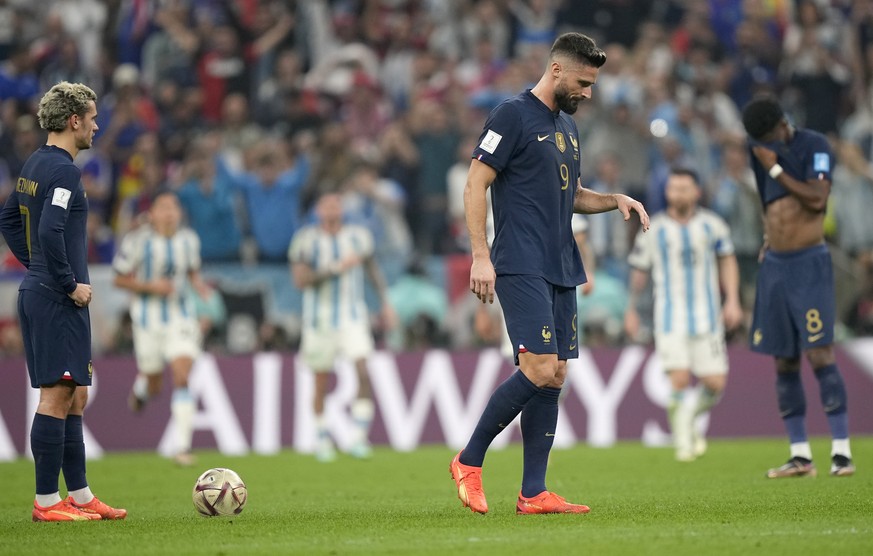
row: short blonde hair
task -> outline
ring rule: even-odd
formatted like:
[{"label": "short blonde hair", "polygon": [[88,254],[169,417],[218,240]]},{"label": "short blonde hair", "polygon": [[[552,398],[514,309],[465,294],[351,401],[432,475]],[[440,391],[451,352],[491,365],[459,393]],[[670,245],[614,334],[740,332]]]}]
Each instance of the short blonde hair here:
[{"label": "short blonde hair", "polygon": [[69,119],[72,115],[84,116],[89,108],[89,101],[97,101],[97,95],[92,89],[81,83],[71,83],[64,81],[53,86],[40,100],[37,117],[41,128],[50,132],[61,132],[65,130]]}]

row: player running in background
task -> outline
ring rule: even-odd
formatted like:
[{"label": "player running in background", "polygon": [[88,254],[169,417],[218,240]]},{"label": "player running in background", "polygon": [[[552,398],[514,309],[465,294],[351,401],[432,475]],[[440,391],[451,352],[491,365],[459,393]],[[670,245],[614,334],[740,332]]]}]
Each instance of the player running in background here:
[{"label": "player running in background", "polygon": [[182,466],[195,463],[191,452],[195,403],[188,389],[189,376],[194,362],[201,352],[201,335],[191,294],[207,298],[209,289],[200,278],[200,244],[198,236],[191,229],[181,228],[182,210],[177,195],[171,190],[160,190],[154,197],[148,213],[148,223],[132,231],[125,236],[112,263],[115,274],[115,285],[132,293],[130,313],[138,372],[129,397],[129,405],[133,411],[140,412],[149,398],[158,394],[162,387],[163,370],[168,363],[172,373],[173,387],[171,410],[176,436],[174,460]]},{"label": "player running in background", "polygon": [[[465,210],[473,258],[470,277],[470,288],[483,303],[491,303],[497,291],[520,370],[495,389],[466,447],[456,455],[449,466],[462,505],[482,514],[489,510],[482,486],[482,467],[489,444],[520,412],[524,451],[524,472],[516,507],[518,514],[545,513],[588,513],[588,506],[570,503],[546,489],[545,474],[557,422],[559,397],[566,373],[566,360],[578,356],[576,328],[576,286],[587,281],[571,226],[572,212],[593,213],[619,209],[627,220],[632,209],[638,212],[644,228],[648,228],[648,217],[639,202],[620,194],[603,195],[580,187],[579,133],[572,116],[580,102],[588,98],[606,57],[590,38],[577,32],[560,35],[551,49],[547,67],[537,86],[501,103],[488,117],[478,146],[474,151],[465,189]],[[486,192],[490,186],[496,234],[491,249],[488,245],[486,233]]]},{"label": "player running in background", "polygon": [[[639,333],[640,319],[636,305],[650,272],[654,283],[654,336],[656,352],[671,382],[671,396],[667,409],[678,461],[692,461],[706,451],[705,437],[694,427],[695,417],[711,409],[720,399],[726,384],[728,365],[724,329],[732,329],[740,324],[743,315],[739,300],[739,276],[737,263],[727,224],[714,212],[698,206],[701,192],[696,175],[689,170],[673,169],[668,179],[666,189],[667,210],[651,218],[650,234],[638,234],[628,261],[631,267],[629,300],[625,316],[625,331],[631,339]],[[694,374],[702,385],[693,408],[684,400]]]},{"label": "player running in background", "polygon": [[777,374],[776,385],[779,409],[790,441],[790,458],[785,465],[768,470],[767,477],[774,478],[817,475],[805,426],[806,401],[801,379],[801,353],[809,360],[819,384],[820,399],[832,433],[831,476],[849,476],[854,474],[849,440],[846,389],[834,358],[835,290],[831,257],[823,236],[823,222],[831,185],[831,175],[834,159],[827,138],[815,131],[795,128],[786,118],[778,101],[770,97],[760,97],[750,102],[743,110],[743,122],[751,143],[751,163],[764,209],[765,237],[750,338],[752,351],[774,355]]},{"label": "player running in background", "polygon": [[358,380],[358,395],[350,408],[356,426],[355,439],[349,452],[353,457],[366,458],[371,454],[368,436],[374,413],[370,383],[367,372],[367,359],[374,349],[369,313],[364,294],[364,270],[374,287],[381,303],[383,325],[392,328],[397,318],[388,301],[386,283],[373,255],[374,248],[372,235],[365,227],[344,223],[341,195],[337,193],[325,193],[318,199],[316,207],[317,223],[300,229],[293,237],[289,250],[292,277],[296,286],[303,291],[303,322],[300,351],[304,361],[315,374],[314,410],[317,430],[316,458],[324,463],[336,459],[336,452],[329,434],[324,409],[330,375],[337,358],[341,356],[354,363]]},{"label": "player running in background", "polygon": [[[82,420],[92,379],[90,317],[88,307],[92,297],[87,260],[86,228],[88,205],[79,169],[72,163],[79,151],[91,148],[96,130],[96,94],[84,84],[61,82],[50,89],[39,102],[38,117],[40,127],[48,132],[47,142],[29,157],[0,215],[0,229],[14,255],[28,269],[19,289],[18,310],[31,386],[40,389],[39,401],[31,428],[31,448],[35,464],[36,494],[32,512],[32,521],[81,521],[99,519],[124,519],[128,511],[110,507],[96,498],[88,486]],[[69,496],[62,500],[59,493],[59,474],[62,470]]]}]

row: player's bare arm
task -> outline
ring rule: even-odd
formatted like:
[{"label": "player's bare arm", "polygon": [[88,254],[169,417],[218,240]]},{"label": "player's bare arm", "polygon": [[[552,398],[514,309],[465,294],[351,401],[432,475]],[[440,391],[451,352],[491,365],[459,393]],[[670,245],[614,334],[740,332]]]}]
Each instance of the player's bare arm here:
[{"label": "player's bare arm", "polygon": [[724,295],[724,299],[722,311],[723,321],[727,330],[732,330],[741,324],[743,316],[739,293],[739,268],[735,255],[722,256],[718,259],[719,275],[720,284]]},{"label": "player's bare arm", "polygon": [[[799,200],[802,205],[811,212],[823,212],[826,208],[828,196],[830,192],[830,182],[825,179],[814,179],[803,181],[795,178],[784,170],[774,179]],[[751,147],[753,153],[766,171],[771,172],[777,163],[777,152],[759,145]]]},{"label": "player's bare arm", "polygon": [[464,192],[464,200],[466,221],[471,244],[471,251],[473,260],[470,275],[470,290],[484,303],[493,303],[496,274],[491,260],[486,234],[486,225],[487,211],[486,192],[496,177],[497,173],[493,168],[475,158],[471,163]]},{"label": "player's bare arm", "polygon": [[647,284],[648,278],[648,272],[642,270],[637,268],[631,268],[629,282],[629,294],[624,319],[624,330],[628,338],[632,340],[636,338],[639,333],[640,325],[640,317],[637,308],[639,296]]},{"label": "player's bare arm", "polygon": [[641,202],[626,195],[620,194],[603,194],[583,187],[578,183],[574,200],[574,212],[584,214],[593,214],[617,210],[622,214],[625,221],[630,220],[632,210],[638,213],[643,230],[647,231],[649,227],[649,217]]}]

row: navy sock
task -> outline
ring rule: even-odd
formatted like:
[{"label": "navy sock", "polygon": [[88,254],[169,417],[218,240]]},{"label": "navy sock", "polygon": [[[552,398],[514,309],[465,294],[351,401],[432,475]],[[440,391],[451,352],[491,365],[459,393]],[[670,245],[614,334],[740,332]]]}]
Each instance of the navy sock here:
[{"label": "navy sock", "polygon": [[806,400],[799,370],[794,372],[777,372],[777,392],[780,414],[782,418],[791,443],[807,442],[805,423]]},{"label": "navy sock", "polygon": [[462,464],[479,467],[483,464],[485,453],[493,440],[521,411],[525,405],[540,389],[533,383],[519,370],[502,383],[493,393],[467,445],[464,449],[459,459]]},{"label": "navy sock", "polygon": [[544,387],[525,405],[521,417],[521,427],[523,438],[523,466],[522,496],[529,498],[537,495],[546,490],[545,479],[550,450],[553,444],[558,416],[558,401],[561,392],[561,388]]},{"label": "navy sock", "polygon": [[62,470],[68,491],[78,490],[87,487],[85,450],[82,419],[82,415],[69,415],[65,421],[65,433]]},{"label": "navy sock", "polygon": [[53,494],[59,491],[58,486],[64,451],[65,420],[37,413],[34,417],[32,424],[30,437],[31,449],[34,459],[36,482],[36,494],[41,495]]},{"label": "navy sock", "polygon": [[831,364],[813,371],[819,383],[821,403],[826,414],[833,439],[843,439],[848,438],[847,394],[843,380],[836,364]]}]

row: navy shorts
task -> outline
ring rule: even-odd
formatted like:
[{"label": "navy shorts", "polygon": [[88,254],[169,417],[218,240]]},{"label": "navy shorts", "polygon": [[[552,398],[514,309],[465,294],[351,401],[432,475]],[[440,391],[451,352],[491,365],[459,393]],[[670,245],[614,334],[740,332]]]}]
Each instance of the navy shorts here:
[{"label": "navy shorts", "polygon": [[835,289],[831,257],[826,245],[823,244],[796,251],[776,253],[767,250],[758,274],[754,316],[750,334],[750,347],[754,351],[784,358],[798,358],[802,352],[811,348],[831,345],[834,340],[835,312]]},{"label": "navy shorts", "polygon": [[89,311],[87,307],[83,308],[62,304],[30,290],[20,290],[18,301],[18,310],[31,386],[36,388],[55,384],[62,380],[69,380],[77,385],[86,386],[91,385],[92,370],[91,357],[91,335]]},{"label": "navy shorts", "polygon": [[538,276],[532,275],[499,275],[496,279],[495,288],[503,311],[507,329],[513,348],[516,365],[519,352],[530,352],[536,354],[557,354],[560,361],[578,357],[577,314],[576,288],[557,286]]}]

